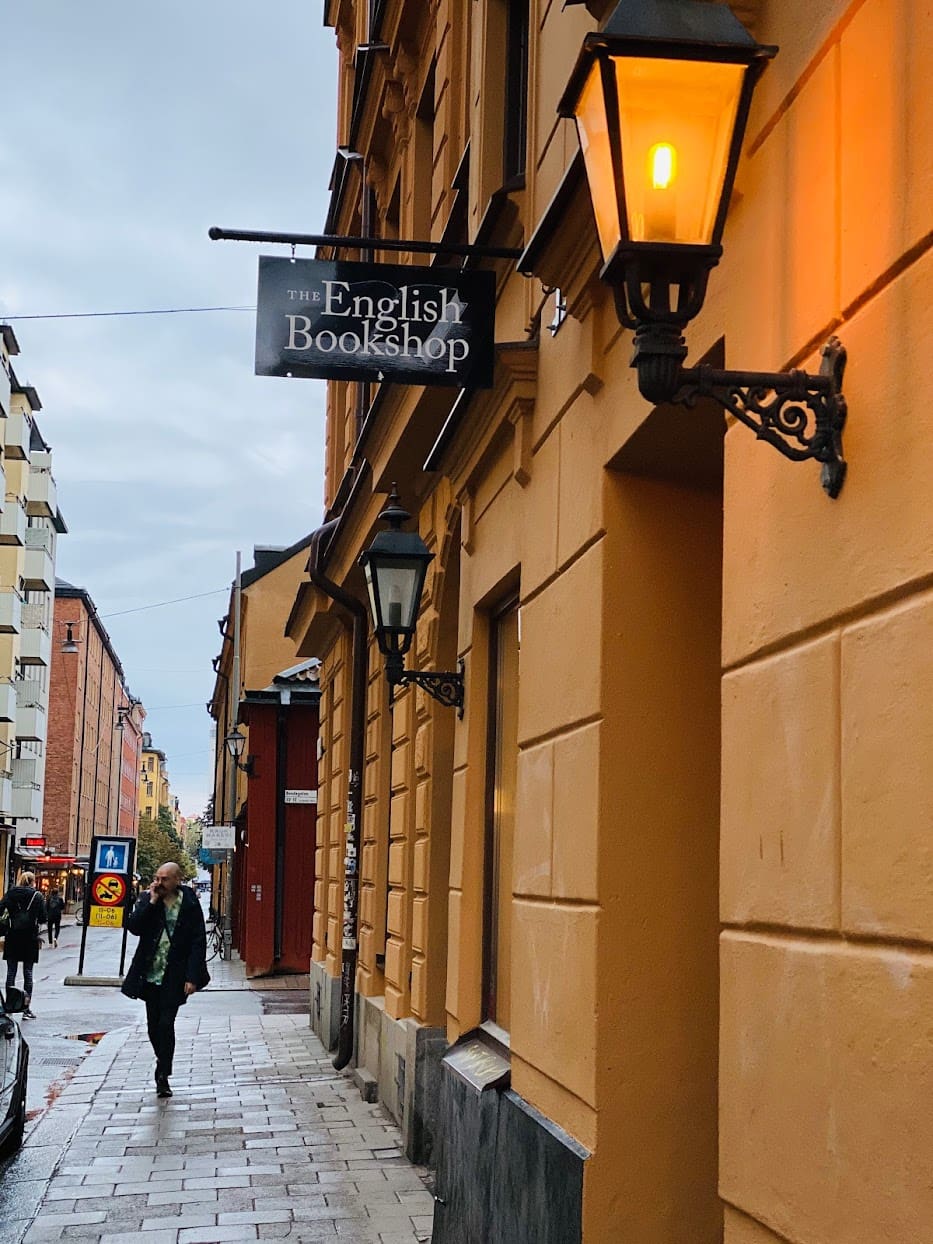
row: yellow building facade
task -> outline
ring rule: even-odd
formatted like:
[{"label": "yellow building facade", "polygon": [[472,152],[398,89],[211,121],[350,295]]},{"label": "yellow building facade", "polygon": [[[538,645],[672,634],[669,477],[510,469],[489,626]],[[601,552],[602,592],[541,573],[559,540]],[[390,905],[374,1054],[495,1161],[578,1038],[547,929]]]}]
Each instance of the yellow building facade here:
[{"label": "yellow building facade", "polygon": [[[830,502],[814,465],[788,462],[714,408],[652,409],[640,395],[601,259],[574,126],[555,112],[582,42],[615,5],[506,0],[330,0],[341,65],[338,143],[363,157],[337,166],[328,227],[352,235],[367,218],[378,235],[524,247],[527,278],[508,260],[479,260],[497,274],[495,386],[469,394],[392,385],[330,384],[327,427],[326,528],[311,543],[312,582],[297,595],[287,624],[300,656],[321,658],[321,756],[311,1005],[314,1027],[333,1046],[351,1023],[356,1082],[400,1121],[409,1154],[437,1165],[436,1244],[719,1244],[897,1244],[931,1237],[933,1198],[924,1155],[933,1152],[927,1096],[933,999],[933,860],[930,856],[933,504],[922,437],[929,426],[933,116],[923,77],[933,28],[922,0],[761,0],[733,6],[761,42],[780,46],[754,101],[719,267],[688,338],[691,358],[747,369],[818,368],[820,346],[834,332],[848,349],[845,489]],[[370,639],[363,669],[353,656],[353,602],[366,600],[358,557],[371,541],[394,483],[433,556],[409,664],[420,670],[466,669],[464,718],[411,687],[389,706],[382,658]],[[349,939],[344,917],[353,782],[362,782],[359,920]]]},{"label": "yellow building facade", "polygon": [[139,816],[157,821],[160,807],[167,807],[173,814],[173,824],[175,808],[171,789],[166,756],[164,752],[153,745],[152,735],[144,731],[141,752],[141,767],[138,798],[139,802]]}]

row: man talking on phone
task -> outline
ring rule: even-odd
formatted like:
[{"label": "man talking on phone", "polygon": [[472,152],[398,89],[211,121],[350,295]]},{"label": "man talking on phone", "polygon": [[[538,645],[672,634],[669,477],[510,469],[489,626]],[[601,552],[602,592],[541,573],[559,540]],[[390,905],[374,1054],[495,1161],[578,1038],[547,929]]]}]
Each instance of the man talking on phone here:
[{"label": "man talking on phone", "polygon": [[174,1025],[178,1009],[193,994],[207,985],[210,979],[206,965],[206,933],[201,905],[193,892],[182,884],[182,871],[176,862],[167,862],[161,865],[148,889],[142,893],[126,922],[129,931],[138,936],[139,942],[121,991],[130,998],[142,998],[146,1005],[148,1035],[156,1057],[155,1080],[157,1094],[161,1099],[173,1096],[169,1080],[172,1074],[175,1043]]}]

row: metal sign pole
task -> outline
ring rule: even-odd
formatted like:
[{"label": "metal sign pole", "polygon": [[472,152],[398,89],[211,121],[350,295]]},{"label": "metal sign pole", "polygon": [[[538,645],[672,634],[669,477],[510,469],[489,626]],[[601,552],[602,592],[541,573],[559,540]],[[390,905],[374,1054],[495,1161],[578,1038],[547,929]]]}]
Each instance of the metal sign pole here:
[{"label": "metal sign pole", "polygon": [[83,898],[83,917],[81,943],[79,955],[78,976],[84,975],[84,967],[89,915],[89,893],[90,865],[86,877],[85,890]]},{"label": "metal sign pole", "polygon": [[[228,710],[229,730],[233,729],[237,721],[240,690],[240,624],[241,602],[241,555],[239,550],[236,555],[236,572],[234,598],[234,617],[232,670],[228,690]],[[232,956],[232,915],[234,850],[227,851],[225,868],[224,913],[222,952],[223,959],[229,961]],[[232,824],[236,824],[237,757],[229,756],[230,771],[229,792],[229,819]]]}]

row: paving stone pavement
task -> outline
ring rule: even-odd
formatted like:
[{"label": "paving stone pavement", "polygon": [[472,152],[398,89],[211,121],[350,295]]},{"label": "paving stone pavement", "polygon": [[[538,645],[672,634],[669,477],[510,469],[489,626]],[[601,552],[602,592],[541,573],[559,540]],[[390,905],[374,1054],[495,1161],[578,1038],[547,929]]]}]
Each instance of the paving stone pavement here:
[{"label": "paving stone pavement", "polygon": [[142,1244],[219,1244],[226,1241],[281,1239],[337,1244],[409,1244],[430,1240],[433,1200],[424,1183],[426,1172],[408,1162],[399,1149],[399,1132],[379,1107],[365,1103],[345,1076],[337,1074],[304,1015],[190,1016],[178,1019],[173,1099],[159,1100],[154,1095],[152,1054],[141,1025],[107,1034],[31,1133],[21,1153],[3,1169],[3,1244],[77,1240],[124,1244],[137,1234]]}]

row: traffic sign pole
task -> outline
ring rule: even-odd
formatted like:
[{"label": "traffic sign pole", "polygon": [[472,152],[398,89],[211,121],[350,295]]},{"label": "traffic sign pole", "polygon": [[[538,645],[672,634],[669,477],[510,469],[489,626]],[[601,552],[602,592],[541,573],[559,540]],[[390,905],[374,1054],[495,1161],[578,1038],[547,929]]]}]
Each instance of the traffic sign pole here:
[{"label": "traffic sign pole", "polygon": [[87,881],[84,897],[84,917],[76,978],[66,978],[66,983],[80,984],[84,973],[88,927],[122,928],[122,939],[120,961],[120,977],[112,982],[118,984],[123,976],[127,943],[126,915],[132,894],[131,884],[135,854],[135,840],[117,837],[98,838],[95,834],[92,838]]}]

